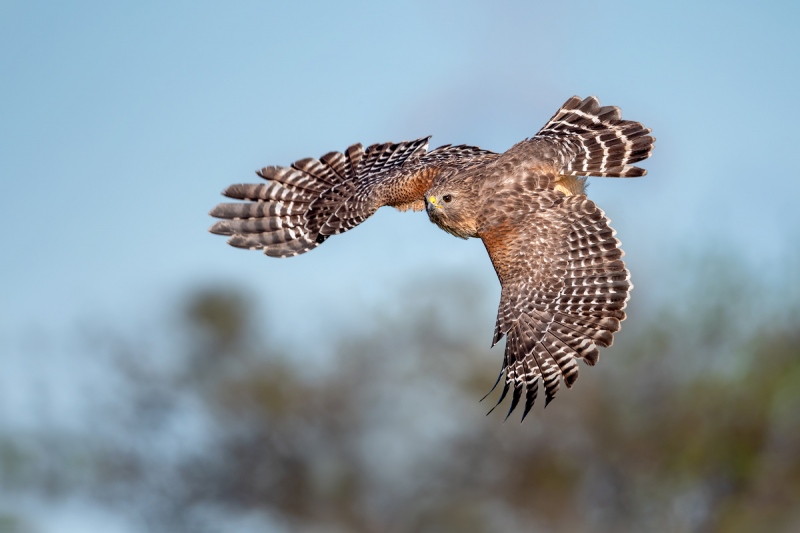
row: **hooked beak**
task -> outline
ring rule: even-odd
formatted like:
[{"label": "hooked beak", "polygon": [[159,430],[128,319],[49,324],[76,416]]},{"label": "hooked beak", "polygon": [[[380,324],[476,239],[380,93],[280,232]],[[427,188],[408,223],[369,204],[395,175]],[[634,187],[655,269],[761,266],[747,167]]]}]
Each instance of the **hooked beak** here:
[{"label": "hooked beak", "polygon": [[436,197],[432,195],[428,197],[427,198],[427,205],[432,206],[437,209],[441,209],[441,207],[437,201]]}]

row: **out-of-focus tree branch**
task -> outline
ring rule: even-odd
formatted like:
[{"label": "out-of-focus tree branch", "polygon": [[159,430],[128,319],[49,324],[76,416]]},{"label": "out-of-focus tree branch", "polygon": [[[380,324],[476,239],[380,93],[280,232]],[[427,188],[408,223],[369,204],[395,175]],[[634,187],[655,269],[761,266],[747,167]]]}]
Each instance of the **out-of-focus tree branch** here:
[{"label": "out-of-focus tree branch", "polygon": [[[487,351],[492,324],[484,324],[482,311],[491,299],[472,293],[469,281],[441,281],[414,291],[400,290],[391,306],[338,336],[330,359],[274,346],[251,302],[241,291],[217,288],[196,291],[184,303],[179,328],[158,333],[173,340],[172,365],[153,365],[153,357],[133,341],[116,349],[115,378],[125,385],[97,431],[84,435],[43,434],[31,437],[34,447],[15,435],[4,437],[0,467],[6,490],[80,492],[156,531],[214,531],[249,516],[268,529],[370,532],[431,531],[753,531],[789,531],[800,525],[800,431],[795,419],[800,402],[800,324],[789,314],[753,316],[744,332],[741,321],[731,320],[731,309],[744,309],[755,290],[689,287],[700,314],[691,307],[652,314],[647,324],[633,317],[596,368],[581,367],[581,375],[572,390],[562,390],[547,410],[535,409],[522,426],[514,417],[503,424],[504,410],[484,418],[498,392],[478,403],[496,377],[503,346]],[[53,448],[56,467],[43,472],[34,467]]]}]

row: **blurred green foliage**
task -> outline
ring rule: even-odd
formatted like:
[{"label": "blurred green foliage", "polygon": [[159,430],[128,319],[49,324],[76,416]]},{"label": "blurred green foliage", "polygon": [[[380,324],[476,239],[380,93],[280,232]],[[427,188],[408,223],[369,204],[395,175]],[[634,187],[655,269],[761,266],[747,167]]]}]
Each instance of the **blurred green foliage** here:
[{"label": "blurred green foliage", "polygon": [[[484,416],[498,392],[479,405],[499,370],[502,346],[487,350],[491,328],[480,311],[492,300],[473,293],[469,280],[438,280],[401,291],[388,309],[330,340],[331,357],[296,352],[273,343],[256,309],[243,291],[216,287],[189,295],[180,310],[181,320],[159,334],[173,340],[168,365],[158,364],[164,354],[133,339],[103,346],[112,363],[117,399],[93,414],[99,422],[88,434],[5,435],[0,443],[0,471],[4,490],[58,497],[76,492],[125,516],[133,525],[155,531],[242,531],[244,518],[258,530],[355,532],[604,531],[732,532],[800,531],[800,319],[792,307],[749,313],[756,287],[744,285],[745,276],[717,276],[712,284],[687,287],[678,305],[638,318],[634,308],[614,347],[603,352],[598,367],[585,368],[572,390],[563,389],[545,412],[540,404],[521,426],[514,417],[503,423],[504,411]],[[0,527],[15,532],[11,516]]]}]

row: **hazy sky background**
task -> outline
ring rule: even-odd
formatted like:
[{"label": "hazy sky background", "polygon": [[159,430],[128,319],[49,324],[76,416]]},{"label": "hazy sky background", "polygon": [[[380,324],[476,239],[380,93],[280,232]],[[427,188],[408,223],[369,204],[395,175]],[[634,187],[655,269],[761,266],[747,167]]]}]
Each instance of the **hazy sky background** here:
[{"label": "hazy sky background", "polygon": [[469,143],[500,152],[537,131],[569,95],[598,95],[602,104],[621,106],[624,118],[642,121],[658,139],[647,177],[639,180],[591,180],[589,195],[607,212],[623,244],[636,287],[632,298],[664,299],[673,283],[687,276],[685,257],[709,248],[738,257],[776,282],[797,275],[796,249],[800,238],[797,150],[800,3],[794,2],[399,2],[43,2],[6,0],[0,3],[0,214],[4,235],[0,319],[0,419],[23,418],[36,386],[69,405],[72,363],[69,338],[87,322],[118,329],[165,320],[175,297],[201,284],[224,283],[247,286],[264,305],[269,327],[277,341],[317,350],[340,324],[354,324],[400,284],[443,273],[469,277],[493,299],[485,311],[488,348],[500,287],[480,241],[455,239],[430,224],[425,215],[382,211],[363,225],[302,256],[282,261],[230,248],[206,230],[213,220],[207,216],[227,184],[255,180],[254,169],[347,148],[348,144],[395,141],[433,135],[431,145]]}]

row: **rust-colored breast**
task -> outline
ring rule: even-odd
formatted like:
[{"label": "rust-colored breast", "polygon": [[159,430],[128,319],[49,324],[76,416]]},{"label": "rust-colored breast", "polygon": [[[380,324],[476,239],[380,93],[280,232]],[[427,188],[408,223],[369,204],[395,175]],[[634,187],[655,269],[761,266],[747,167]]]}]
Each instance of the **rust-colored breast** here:
[{"label": "rust-colored breast", "polygon": [[483,241],[494,267],[502,284],[510,278],[514,262],[512,255],[514,252],[512,244],[514,243],[516,234],[518,230],[511,221],[507,219],[499,223],[491,226],[478,234]]}]

